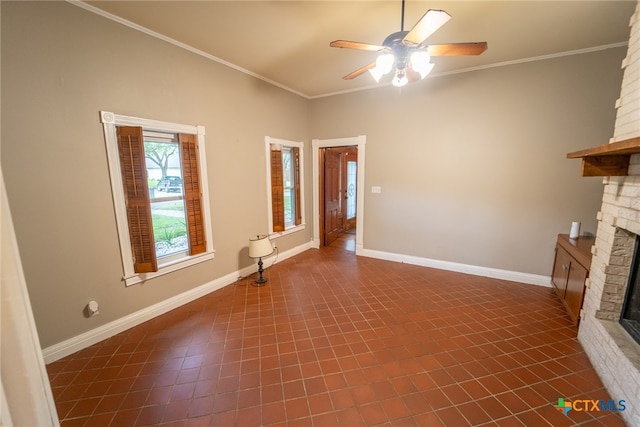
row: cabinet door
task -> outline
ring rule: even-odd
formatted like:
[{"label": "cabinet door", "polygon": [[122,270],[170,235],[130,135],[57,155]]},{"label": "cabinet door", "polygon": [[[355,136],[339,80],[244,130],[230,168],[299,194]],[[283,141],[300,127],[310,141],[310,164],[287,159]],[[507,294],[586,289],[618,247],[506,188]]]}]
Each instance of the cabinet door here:
[{"label": "cabinet door", "polygon": [[567,285],[567,281],[572,258],[562,247],[557,246],[552,276],[552,283],[554,284],[557,294],[561,299],[565,299],[565,292]]},{"label": "cabinet door", "polygon": [[570,315],[574,321],[577,321],[582,304],[586,279],[587,277],[588,271],[578,263],[573,262],[570,267],[567,284],[565,296],[566,305]]}]

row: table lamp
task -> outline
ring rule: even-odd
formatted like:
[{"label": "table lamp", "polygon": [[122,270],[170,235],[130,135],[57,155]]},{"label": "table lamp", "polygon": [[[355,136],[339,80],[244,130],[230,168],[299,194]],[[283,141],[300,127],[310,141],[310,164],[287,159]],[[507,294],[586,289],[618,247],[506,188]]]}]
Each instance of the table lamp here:
[{"label": "table lamp", "polygon": [[274,250],[268,235],[257,235],[257,238],[250,239],[249,250],[249,258],[259,258],[258,267],[259,277],[255,281],[255,286],[263,286],[267,281],[267,279],[263,277],[263,263],[262,258],[271,254]]}]

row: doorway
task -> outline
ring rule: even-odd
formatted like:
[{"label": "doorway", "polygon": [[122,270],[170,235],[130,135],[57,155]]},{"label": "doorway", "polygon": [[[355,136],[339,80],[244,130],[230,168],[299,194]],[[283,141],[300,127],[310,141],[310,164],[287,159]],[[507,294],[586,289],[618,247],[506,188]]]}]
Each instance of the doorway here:
[{"label": "doorway", "polygon": [[[340,147],[328,147],[320,149],[320,161],[322,165],[320,169],[321,193],[320,202],[322,206],[320,222],[321,246],[331,246],[339,237],[341,246],[345,240],[355,240],[355,230],[357,222],[357,208],[356,204],[357,196],[357,147],[351,146],[344,146]],[[351,244],[352,250],[355,251],[355,244]],[[342,236],[347,234],[352,236]]]},{"label": "doorway", "polygon": [[[312,141],[313,151],[313,199],[314,233],[313,243],[316,248],[329,244],[339,237],[351,237],[350,250],[353,251],[353,245],[357,255],[362,254],[364,233],[364,168],[366,136]],[[355,233],[355,242],[352,240]]]}]

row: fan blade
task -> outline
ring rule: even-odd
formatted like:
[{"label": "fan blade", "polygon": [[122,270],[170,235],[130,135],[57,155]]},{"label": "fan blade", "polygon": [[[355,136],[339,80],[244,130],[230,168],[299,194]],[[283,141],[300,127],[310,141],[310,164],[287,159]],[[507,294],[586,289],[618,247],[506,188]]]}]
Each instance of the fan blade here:
[{"label": "fan blade", "polygon": [[375,67],[376,63],[374,62],[358,69],[343,77],[344,80],[350,80],[355,78],[361,75],[367,71]]},{"label": "fan blade", "polygon": [[487,42],[473,42],[469,43],[457,43],[447,44],[429,45],[427,48],[427,52],[432,56],[449,56],[472,55],[481,55],[487,48]]},{"label": "fan blade", "polygon": [[450,19],[451,17],[448,13],[442,10],[437,10],[429,9],[403,39],[403,43],[409,45],[419,45],[424,41]]},{"label": "fan blade", "polygon": [[363,50],[374,51],[378,51],[386,48],[383,46],[374,45],[365,43],[349,41],[345,40],[338,40],[330,42],[330,47],[346,48]]}]

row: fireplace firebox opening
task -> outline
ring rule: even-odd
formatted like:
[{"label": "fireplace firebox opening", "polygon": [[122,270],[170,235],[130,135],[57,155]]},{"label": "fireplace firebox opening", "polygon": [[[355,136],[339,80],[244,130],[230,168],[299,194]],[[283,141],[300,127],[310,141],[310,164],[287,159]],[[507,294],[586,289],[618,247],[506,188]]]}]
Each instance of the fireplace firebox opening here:
[{"label": "fireplace firebox opening", "polygon": [[640,239],[637,235],[635,241],[634,253],[632,263],[632,268],[623,303],[620,319],[620,324],[635,341],[640,345],[640,256],[639,251]]}]

